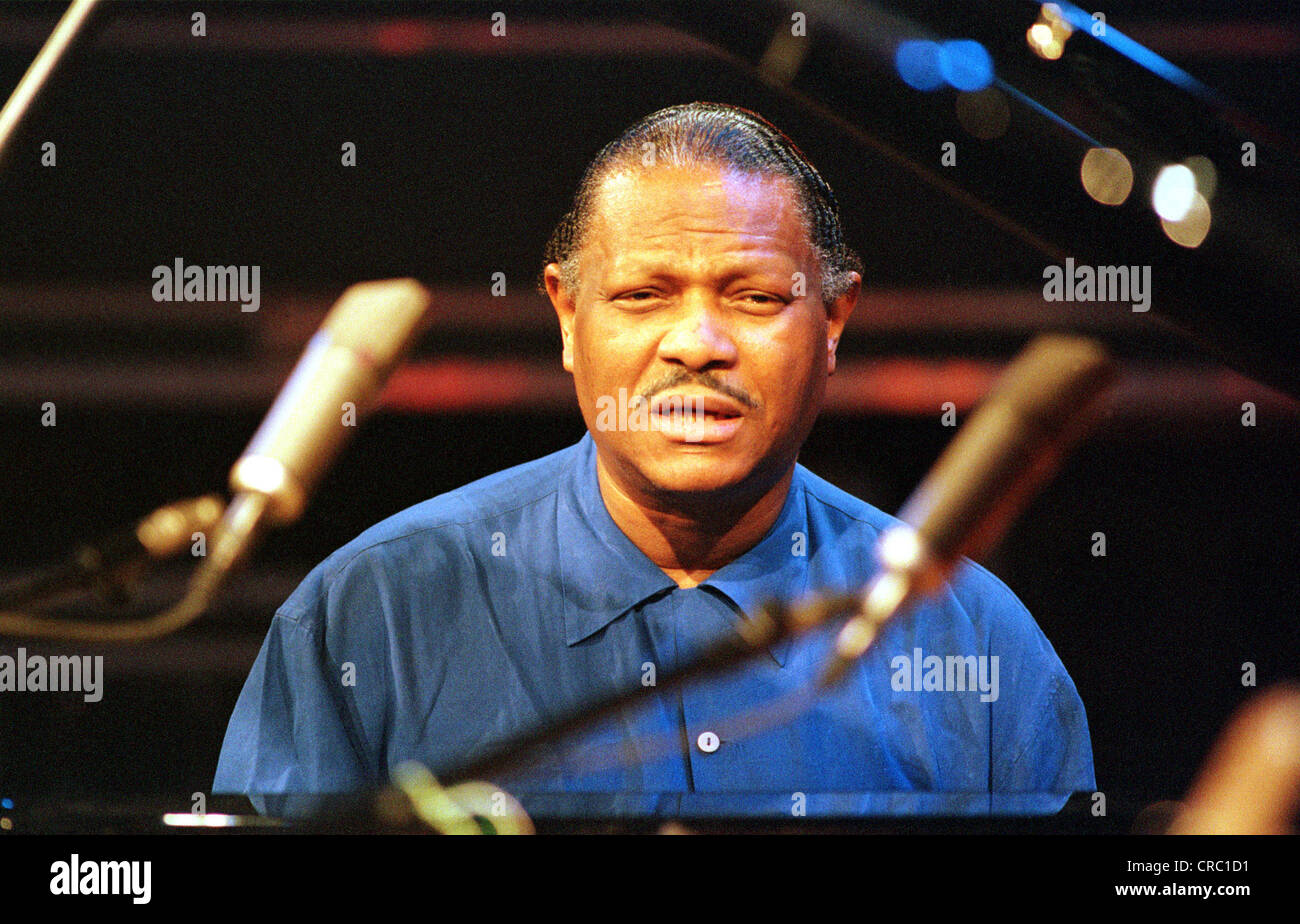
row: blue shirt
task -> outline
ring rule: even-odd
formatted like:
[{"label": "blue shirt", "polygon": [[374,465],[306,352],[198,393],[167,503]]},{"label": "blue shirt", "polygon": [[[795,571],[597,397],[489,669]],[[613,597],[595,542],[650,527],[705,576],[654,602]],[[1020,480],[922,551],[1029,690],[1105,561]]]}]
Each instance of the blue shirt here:
[{"label": "blue shirt", "polygon": [[[656,676],[737,625],[765,599],[863,587],[877,568],[872,551],[879,534],[896,520],[797,465],[779,518],[758,544],[692,589],[679,588],[619,530],[605,507],[597,484],[595,445],[589,434],[574,446],[418,504],[369,529],[316,567],[277,612],[228,725],[213,791],[249,794],[260,810],[289,816],[311,804],[290,794],[329,793],[382,785],[400,762],[412,758],[435,770],[462,763],[584,701],[630,686],[653,686]],[[967,813],[1056,811],[1071,792],[1096,788],[1084,705],[1053,648],[1018,598],[984,567],[965,561],[941,594],[893,620],[840,686],[812,699],[781,723],[772,718],[811,685],[827,662],[834,626],[786,640],[731,674],[674,691],[654,692],[641,707],[543,755],[530,769],[497,781],[536,814]]]}]

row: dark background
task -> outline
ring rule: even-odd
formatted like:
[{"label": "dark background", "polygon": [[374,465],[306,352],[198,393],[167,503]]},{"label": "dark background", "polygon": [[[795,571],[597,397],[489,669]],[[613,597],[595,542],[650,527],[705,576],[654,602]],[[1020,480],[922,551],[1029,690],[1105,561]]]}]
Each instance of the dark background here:
[{"label": "dark background", "polygon": [[[297,525],[274,536],[211,615],[176,637],[132,650],[106,650],[106,696],[96,705],[71,694],[0,697],[0,792],[100,799],[159,794],[182,808],[210,783],[226,721],[274,609],[318,560],[371,524],[417,501],[573,443],[584,431],[560,364],[553,313],[533,288],[543,245],[589,158],[624,126],[656,108],[697,98],[734,102],[760,111],[794,138],[836,189],[869,289],[840,352],[846,367],[801,460],[815,472],[884,509],[895,510],[954,433],[939,422],[944,400],[966,411],[998,367],[1039,327],[1075,327],[1101,336],[1124,361],[1125,377],[1100,426],[1026,513],[989,563],[1033,612],[1075,680],[1089,714],[1100,789],[1133,806],[1181,795],[1226,716],[1253,691],[1241,685],[1243,661],[1256,664],[1260,687],[1297,674],[1295,501],[1300,416],[1295,402],[1216,361],[1202,344],[1161,321],[1160,276],[1149,317],[1119,306],[1049,305],[1040,300],[1043,254],[689,38],[631,16],[595,22],[522,10],[508,42],[492,43],[482,5],[206,4],[208,37],[189,36],[189,6],[122,3],[64,67],[22,131],[0,178],[0,575],[16,575],[176,498],[218,490],[323,310],[351,281],[413,274],[438,293],[437,322],[416,349],[404,388],[362,426]],[[1294,129],[1300,18],[1270,3],[1114,4],[1109,19],[1236,100],[1284,135]],[[150,270],[180,257],[190,264],[259,264],[263,307],[252,314],[230,304],[153,303]],[[0,90],[13,88],[63,6],[18,3],[0,6]],[[179,595],[184,569],[163,567],[126,613],[148,612]],[[1066,224],[1091,205],[1076,193],[1049,220]],[[880,74],[863,76],[862,93],[897,93]],[[998,179],[1009,191],[1043,182],[1011,171]],[[58,168],[39,167],[39,145],[56,141]],[[358,167],[339,165],[341,142],[357,143]],[[57,403],[57,427],[39,426],[43,401]],[[1258,404],[1258,426],[1241,426],[1242,401]],[[506,274],[507,298],[489,296],[492,273]],[[1090,554],[1095,531],[1106,533],[1107,557]]]}]

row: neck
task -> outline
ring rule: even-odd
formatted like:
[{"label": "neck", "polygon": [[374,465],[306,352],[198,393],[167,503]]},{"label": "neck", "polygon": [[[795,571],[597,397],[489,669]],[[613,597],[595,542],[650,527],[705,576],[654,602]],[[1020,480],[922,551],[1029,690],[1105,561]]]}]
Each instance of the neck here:
[{"label": "neck", "polygon": [[626,536],[680,587],[695,587],[714,572],[755,546],[775,522],[785,502],[793,476],[793,465],[771,486],[723,501],[640,496],[623,486],[597,456],[598,483],[604,503],[614,522]]}]

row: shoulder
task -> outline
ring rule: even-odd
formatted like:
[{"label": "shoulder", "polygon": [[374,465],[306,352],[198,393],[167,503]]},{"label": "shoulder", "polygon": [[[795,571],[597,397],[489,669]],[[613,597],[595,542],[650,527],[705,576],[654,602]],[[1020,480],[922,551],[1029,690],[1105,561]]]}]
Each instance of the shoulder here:
[{"label": "shoulder", "polygon": [[414,563],[424,572],[455,566],[463,557],[463,537],[468,527],[525,515],[551,499],[580,448],[580,444],[490,475],[402,510],[370,527],[319,563],[280,608],[276,615],[300,622],[330,594],[351,583],[374,581]]},{"label": "shoulder", "polygon": [[[874,542],[888,529],[904,523],[898,518],[851,494],[799,465],[796,469],[796,480],[805,493],[810,527],[815,529],[819,522],[834,539],[858,546],[870,561],[869,567],[874,570]],[[1020,627],[1038,629],[1026,607],[1006,584],[984,566],[967,558],[962,558],[949,581],[949,591],[974,623],[997,620]]]},{"label": "shoulder", "polygon": [[852,495],[800,465],[796,465],[794,484],[802,489],[805,495],[810,520],[826,521],[843,530],[857,529],[871,535],[877,535],[901,521],[867,502]]}]

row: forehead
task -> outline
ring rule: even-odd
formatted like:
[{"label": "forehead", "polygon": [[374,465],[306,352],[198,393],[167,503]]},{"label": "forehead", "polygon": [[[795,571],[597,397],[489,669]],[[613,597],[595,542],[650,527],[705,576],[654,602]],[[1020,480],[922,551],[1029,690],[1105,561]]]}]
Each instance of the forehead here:
[{"label": "forehead", "polygon": [[739,171],[719,166],[705,165],[689,167],[663,166],[620,170],[602,180],[593,198],[585,250],[607,260],[666,251],[682,252],[749,251],[785,256],[802,263],[812,251],[795,184],[785,177]]}]

